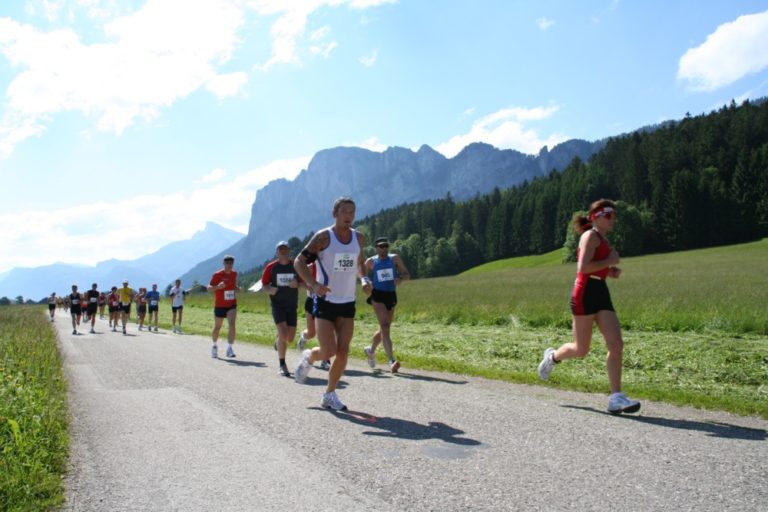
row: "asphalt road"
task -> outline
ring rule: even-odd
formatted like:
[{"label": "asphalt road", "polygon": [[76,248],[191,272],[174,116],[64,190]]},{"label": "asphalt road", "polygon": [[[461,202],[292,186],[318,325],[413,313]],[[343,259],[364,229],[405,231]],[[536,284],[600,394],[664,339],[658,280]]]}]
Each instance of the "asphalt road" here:
[{"label": "asphalt road", "polygon": [[[319,407],[327,373],[315,367],[304,386],[277,374],[277,354],[269,348],[236,343],[237,359],[211,359],[207,337],[138,331],[135,323],[128,326],[128,336],[108,331],[106,321],[97,321],[96,334],[72,335],[69,319],[59,315],[56,321],[68,379],[71,414],[71,461],[66,483],[66,510],[81,511],[345,511],[590,510],[765,511],[768,507],[768,421],[645,402],[640,415],[614,417],[604,412],[607,397],[451,375],[402,369],[399,375],[370,370],[362,359],[351,362],[338,393],[351,411],[334,413]],[[294,369],[299,352],[289,351],[289,368]]]}]

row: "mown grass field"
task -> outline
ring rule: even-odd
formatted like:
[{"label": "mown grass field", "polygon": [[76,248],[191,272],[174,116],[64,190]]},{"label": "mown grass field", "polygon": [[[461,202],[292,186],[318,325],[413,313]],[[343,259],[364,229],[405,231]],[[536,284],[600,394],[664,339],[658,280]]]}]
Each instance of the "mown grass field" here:
[{"label": "mown grass field", "polygon": [[0,510],[10,511],[46,510],[64,501],[61,477],[65,470],[68,452],[66,388],[54,333],[39,306],[7,306],[0,309]]}]

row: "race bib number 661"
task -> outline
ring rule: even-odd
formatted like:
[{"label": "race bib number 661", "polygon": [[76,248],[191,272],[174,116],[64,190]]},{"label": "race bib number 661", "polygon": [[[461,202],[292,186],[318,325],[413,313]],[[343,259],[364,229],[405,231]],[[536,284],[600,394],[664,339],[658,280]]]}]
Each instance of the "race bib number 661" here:
[{"label": "race bib number 661", "polygon": [[337,272],[349,272],[355,270],[355,255],[350,253],[334,253],[334,265],[333,270]]}]

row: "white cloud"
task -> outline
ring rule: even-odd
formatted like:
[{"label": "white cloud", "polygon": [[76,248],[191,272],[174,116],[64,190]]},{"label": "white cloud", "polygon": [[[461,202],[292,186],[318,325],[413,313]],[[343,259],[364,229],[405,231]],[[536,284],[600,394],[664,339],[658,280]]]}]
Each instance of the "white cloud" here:
[{"label": "white cloud", "polygon": [[544,31],[551,27],[556,22],[545,17],[541,17],[536,20],[537,26],[538,26],[540,30]]},{"label": "white cloud", "polygon": [[212,78],[206,85],[206,89],[207,89],[220,99],[236,95],[244,87],[248,80],[247,74],[243,72],[235,72],[231,73],[218,75]]},{"label": "white cloud", "polygon": [[311,32],[310,37],[310,41],[320,41],[326,37],[330,32],[330,26],[324,26]]},{"label": "white cloud", "polygon": [[[216,169],[207,176],[207,185],[190,192],[161,195],[146,194],[113,202],[100,202],[47,211],[24,211],[0,215],[0,272],[19,266],[32,267],[50,264],[58,261],[90,265],[110,258],[133,259],[150,253],[171,241],[189,238],[210,220],[241,232],[247,231],[252,205],[256,192],[270,181],[280,178],[292,179],[308,166],[311,157],[300,157],[293,159],[279,160],[249,171],[226,182],[222,181],[224,170]],[[212,198],[224,198],[224,208],[208,208]],[[146,222],[147,218],[162,219],[162,222]],[[143,215],[128,215],[124,213],[141,211]],[[85,218],[89,219],[88,223],[81,222]]]},{"label": "white cloud", "polygon": [[377,59],[378,55],[378,49],[374,49],[370,54],[363,56],[358,59],[361,64],[366,67],[372,67],[375,63]]},{"label": "white cloud", "polygon": [[310,52],[316,55],[321,55],[325,58],[329,57],[331,52],[337,47],[337,41],[332,41],[328,43],[323,45],[318,45],[310,47]]},{"label": "white cloud", "polygon": [[762,13],[740,16],[736,20],[721,25],[699,46],[688,50],[680,59],[677,76],[679,80],[688,82],[690,89],[697,91],[713,91],[737,81],[746,76],[768,68],[768,10]]},{"label": "white cloud", "polygon": [[363,9],[388,4],[395,4],[399,0],[353,0],[350,5],[354,8],[359,9]]},{"label": "white cloud", "polygon": [[220,168],[216,168],[206,175],[205,175],[200,179],[200,183],[212,183],[220,181],[226,174],[226,170]]},{"label": "white cloud", "polygon": [[353,143],[344,143],[343,145],[347,146],[358,147],[370,150],[370,151],[381,152],[385,151],[389,146],[379,141],[377,137],[373,136],[366,139],[361,142]]},{"label": "white cloud", "polygon": [[475,112],[476,108],[474,107],[470,107],[466,109],[465,109],[462,114],[464,116],[469,116],[473,114]]},{"label": "white cloud", "polygon": [[25,69],[11,81],[6,92],[6,111],[0,123],[0,156],[7,156],[17,143],[44,130],[53,114],[76,110],[95,119],[98,129],[120,133],[139,119],[152,120],[161,110],[205,85],[210,85],[216,93],[229,93],[243,78],[237,74],[217,76],[216,67],[228,61],[237,42],[236,33],[243,22],[242,12],[229,1],[191,3],[180,0],[149,0],[139,11],[115,19],[104,26],[105,35],[113,42],[84,44],[73,30],[67,29],[44,32],[6,18],[0,18],[0,50],[13,66]]},{"label": "white cloud", "polygon": [[514,149],[529,154],[536,154],[544,145],[551,147],[568,139],[563,135],[556,133],[544,138],[535,130],[527,127],[526,123],[547,119],[557,112],[558,106],[527,108],[514,107],[501,110],[484,117],[473,123],[469,133],[455,136],[446,142],[437,145],[435,149],[449,158],[455,156],[465,147],[474,142],[484,142],[503,149]]}]

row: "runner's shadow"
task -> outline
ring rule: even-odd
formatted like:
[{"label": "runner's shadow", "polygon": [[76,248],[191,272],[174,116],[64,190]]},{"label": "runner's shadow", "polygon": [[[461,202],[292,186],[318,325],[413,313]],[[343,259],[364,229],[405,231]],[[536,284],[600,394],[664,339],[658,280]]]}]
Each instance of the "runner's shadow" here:
[{"label": "runner's shadow", "polygon": [[216,358],[218,359],[232,365],[246,367],[266,367],[266,364],[262,362],[250,361],[240,360],[234,359]]},{"label": "runner's shadow", "polygon": [[[307,378],[302,385],[315,386],[326,386],[328,381],[327,382],[327,378],[323,378],[307,377]],[[347,387],[348,383],[342,379],[337,384],[337,389],[343,389]],[[293,378],[293,372],[292,375]]]},{"label": "runner's shadow", "polygon": [[[380,429],[380,431],[363,431],[364,435],[398,438],[409,440],[423,440],[436,439],[448,443],[469,446],[476,446],[482,444],[478,441],[470,438],[455,437],[465,432],[441,422],[430,422],[425,425],[407,420],[388,417],[378,417],[359,411],[330,411],[337,417],[365,427]],[[325,410],[317,407],[312,407],[316,410]]]},{"label": "runner's shadow", "polygon": [[354,377],[362,377],[385,378],[389,378],[392,374],[389,372],[385,372],[379,369],[373,369],[370,371],[364,371],[345,369],[344,374],[345,376]]},{"label": "runner's shadow", "polygon": [[393,376],[397,376],[399,378],[403,378],[416,381],[436,382],[440,382],[450,384],[455,384],[460,385],[467,384],[467,381],[463,380],[452,380],[422,375],[413,374],[398,372],[397,374],[393,374]]},{"label": "runner's shadow", "polygon": [[[616,417],[621,419],[663,427],[674,428],[685,430],[697,430],[705,433],[710,436],[728,439],[738,439],[758,441],[763,441],[768,438],[768,434],[765,430],[739,426],[726,423],[711,421],[701,421],[678,419],[672,419],[648,416],[624,415],[617,415]],[[564,408],[575,409],[607,415],[614,416],[607,412],[589,407],[567,405],[563,405]]]}]

